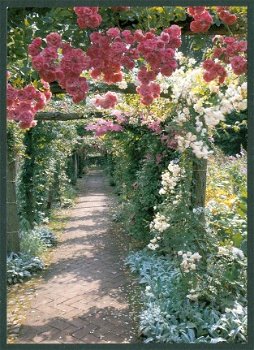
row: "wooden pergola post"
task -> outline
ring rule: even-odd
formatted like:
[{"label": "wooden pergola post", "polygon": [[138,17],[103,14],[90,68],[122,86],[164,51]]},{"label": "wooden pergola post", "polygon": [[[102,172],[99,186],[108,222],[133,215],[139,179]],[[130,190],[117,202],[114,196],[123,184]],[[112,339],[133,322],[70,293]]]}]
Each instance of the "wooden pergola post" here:
[{"label": "wooden pergola post", "polygon": [[10,154],[10,150],[8,153],[7,172],[7,252],[19,252],[20,250],[19,224],[18,216],[17,212],[16,189],[16,162],[14,157]]}]

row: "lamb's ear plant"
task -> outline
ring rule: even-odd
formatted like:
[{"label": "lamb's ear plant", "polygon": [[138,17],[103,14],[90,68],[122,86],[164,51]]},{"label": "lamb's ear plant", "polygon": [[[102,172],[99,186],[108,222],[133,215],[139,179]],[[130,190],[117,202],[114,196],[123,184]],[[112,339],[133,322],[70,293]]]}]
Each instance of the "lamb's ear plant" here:
[{"label": "lamb's ear plant", "polygon": [[21,252],[28,255],[33,256],[40,256],[46,249],[56,245],[57,244],[57,240],[54,234],[50,229],[45,226],[36,226],[33,230],[21,231],[20,235],[21,241]]},{"label": "lamb's ear plant", "polygon": [[38,236],[46,247],[48,247],[48,248],[56,245],[57,243],[57,239],[53,232],[47,227],[45,226],[38,226],[33,229],[33,233]]},{"label": "lamb's ear plant", "polygon": [[7,284],[10,285],[18,283],[22,283],[25,280],[29,278],[34,274],[44,269],[44,264],[40,258],[36,257],[31,257],[30,255],[10,253],[8,257],[7,258]]},{"label": "lamb's ear plant", "polygon": [[43,240],[42,240],[38,231],[31,230],[29,231],[22,232],[20,233],[21,251],[22,253],[31,256],[31,257],[36,256],[40,256],[46,249],[46,245]]},{"label": "lamb's ear plant", "polygon": [[[138,274],[139,278],[139,283],[143,286],[142,299],[142,310],[140,316],[140,333],[144,338],[145,343],[157,342],[170,343],[206,343],[233,342],[240,343],[246,341],[247,319],[247,315],[246,300],[239,293],[239,291],[235,292],[227,307],[221,307],[219,301],[219,296],[221,292],[219,281],[219,273],[223,264],[228,265],[225,260],[213,273],[211,270],[209,275],[205,276],[200,275],[199,285],[194,291],[188,282],[192,281],[192,277],[182,273],[176,260],[169,256],[165,257],[159,256],[144,249],[143,251],[133,252],[127,258],[126,263],[130,268],[132,272]],[[202,286],[203,281],[201,277],[205,280],[208,277],[209,282],[205,287],[207,289],[209,283],[213,284],[207,294],[203,293]],[[224,284],[229,282],[227,279],[223,284],[223,288],[229,288]],[[210,297],[215,293],[215,298]]]},{"label": "lamb's ear plant", "polygon": [[57,240],[55,236],[51,230],[45,226],[37,226],[32,230],[28,230],[20,232],[21,244],[21,252],[18,254],[11,252],[7,257],[7,284],[10,285],[18,283],[21,283],[39,271],[44,269],[44,264],[41,258],[41,256],[47,249],[56,245],[57,244]]}]

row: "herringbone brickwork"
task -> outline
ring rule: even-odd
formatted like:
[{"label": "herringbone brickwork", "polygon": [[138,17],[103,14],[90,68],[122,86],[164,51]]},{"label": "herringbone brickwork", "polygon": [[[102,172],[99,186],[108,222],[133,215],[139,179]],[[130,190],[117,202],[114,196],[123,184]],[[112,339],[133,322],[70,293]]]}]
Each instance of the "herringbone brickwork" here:
[{"label": "herringbone brickwork", "polygon": [[38,286],[31,308],[23,325],[17,343],[126,343],[135,342],[131,312],[128,302],[127,287],[129,282],[123,270],[123,252],[116,243],[114,234],[110,228],[110,209],[112,202],[111,190],[103,173],[98,170],[92,170],[85,178],[80,181],[79,186],[80,193],[77,204],[70,210],[70,219],[63,234],[61,242],[54,253],[53,262],[45,275],[43,283]]}]

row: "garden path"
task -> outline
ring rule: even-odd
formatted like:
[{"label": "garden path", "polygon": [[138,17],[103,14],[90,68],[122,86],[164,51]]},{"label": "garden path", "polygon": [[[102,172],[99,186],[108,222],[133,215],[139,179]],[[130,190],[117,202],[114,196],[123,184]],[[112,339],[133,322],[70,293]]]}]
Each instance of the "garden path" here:
[{"label": "garden path", "polygon": [[127,252],[126,245],[119,244],[118,239],[112,231],[110,208],[114,203],[110,187],[106,178],[101,170],[91,170],[85,178],[79,181],[79,195],[76,205],[70,211],[70,218],[54,255],[52,263],[44,276],[42,284],[38,286],[25,322],[23,323],[17,343],[128,343],[136,341],[132,318],[132,311],[128,303],[129,293],[132,284],[124,270],[123,259]]}]

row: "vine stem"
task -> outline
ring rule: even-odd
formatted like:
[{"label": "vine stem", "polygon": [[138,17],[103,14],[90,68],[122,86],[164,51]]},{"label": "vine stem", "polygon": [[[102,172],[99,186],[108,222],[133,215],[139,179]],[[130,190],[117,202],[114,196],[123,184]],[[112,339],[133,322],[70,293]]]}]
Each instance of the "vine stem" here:
[{"label": "vine stem", "polygon": [[225,24],[226,29],[228,30],[229,34],[233,36],[234,34],[233,33],[227,24]]}]

